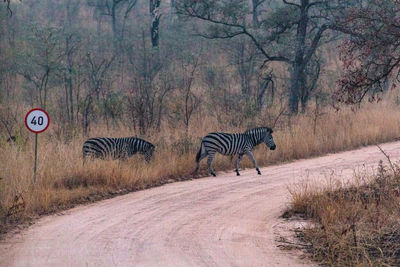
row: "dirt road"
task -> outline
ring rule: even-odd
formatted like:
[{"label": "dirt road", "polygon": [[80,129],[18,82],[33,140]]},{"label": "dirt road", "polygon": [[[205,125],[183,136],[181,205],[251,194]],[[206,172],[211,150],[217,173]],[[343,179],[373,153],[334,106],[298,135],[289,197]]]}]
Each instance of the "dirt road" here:
[{"label": "dirt road", "polygon": [[[275,228],[289,198],[287,186],[306,177],[322,180],[333,171],[349,176],[355,168],[371,164],[376,165],[380,159],[385,160],[384,156],[377,147],[371,146],[357,150],[265,168],[261,170],[263,175],[259,177],[254,169],[244,170],[238,178],[233,171],[229,173],[218,173],[217,178],[207,178],[170,184],[160,187],[133,193],[69,210],[61,215],[48,216],[21,233],[8,238],[0,243],[0,266],[204,266],[298,266],[306,263],[295,256],[277,248]],[[394,161],[400,158],[400,142],[381,145]]]}]

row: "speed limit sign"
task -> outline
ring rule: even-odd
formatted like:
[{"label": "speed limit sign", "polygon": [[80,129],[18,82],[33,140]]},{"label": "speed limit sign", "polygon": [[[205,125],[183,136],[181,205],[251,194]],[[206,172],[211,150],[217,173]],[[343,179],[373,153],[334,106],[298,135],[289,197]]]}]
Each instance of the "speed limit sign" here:
[{"label": "speed limit sign", "polygon": [[25,119],[25,124],[29,131],[35,133],[35,144],[34,171],[34,183],[36,182],[37,162],[37,154],[38,138],[38,134],[44,132],[48,127],[50,122],[50,118],[45,110],[38,108],[36,108],[31,110],[26,114]]},{"label": "speed limit sign", "polygon": [[32,132],[37,134],[43,132],[48,128],[50,121],[49,117],[46,111],[42,109],[38,108],[37,108],[30,110],[26,115],[25,120],[25,124],[28,129]]}]

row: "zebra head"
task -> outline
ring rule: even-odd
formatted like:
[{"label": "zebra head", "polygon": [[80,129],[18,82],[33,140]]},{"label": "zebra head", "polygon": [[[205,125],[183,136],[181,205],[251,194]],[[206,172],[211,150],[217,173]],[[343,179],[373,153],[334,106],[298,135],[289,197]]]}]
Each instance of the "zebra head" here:
[{"label": "zebra head", "polygon": [[250,129],[245,132],[249,137],[253,145],[254,146],[258,146],[257,145],[262,143],[263,141],[271,150],[275,150],[276,148],[272,135],[273,131],[271,128],[267,127],[260,127],[256,128]]},{"label": "zebra head", "polygon": [[276,145],[275,143],[272,135],[273,131],[271,128],[267,128],[267,131],[263,141],[264,141],[264,143],[271,149],[269,150],[274,150],[276,149]]},{"label": "zebra head", "polygon": [[143,150],[144,157],[146,161],[146,162],[150,162],[152,156],[155,149],[155,146],[154,145],[149,143],[145,150],[144,152]]}]

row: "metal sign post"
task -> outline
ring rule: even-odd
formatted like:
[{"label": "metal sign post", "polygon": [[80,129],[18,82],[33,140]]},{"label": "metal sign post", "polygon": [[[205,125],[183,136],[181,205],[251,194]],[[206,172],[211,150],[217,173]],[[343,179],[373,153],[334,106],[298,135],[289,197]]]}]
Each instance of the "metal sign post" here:
[{"label": "metal sign post", "polygon": [[35,133],[35,151],[34,158],[35,156],[34,161],[34,183],[36,183],[36,179],[37,165],[37,149],[38,139],[38,135],[39,134]]},{"label": "metal sign post", "polygon": [[37,156],[38,138],[38,134],[43,132],[48,128],[50,121],[50,119],[46,111],[42,109],[37,108],[30,110],[26,115],[25,120],[25,124],[29,131],[35,133],[35,144],[34,165],[34,183],[36,183],[37,161]]}]

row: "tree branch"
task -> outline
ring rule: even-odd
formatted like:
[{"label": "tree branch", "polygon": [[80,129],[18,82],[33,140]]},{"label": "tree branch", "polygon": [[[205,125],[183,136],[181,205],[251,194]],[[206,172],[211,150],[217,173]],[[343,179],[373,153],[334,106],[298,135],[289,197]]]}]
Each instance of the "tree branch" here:
[{"label": "tree branch", "polygon": [[273,56],[269,55],[258,41],[246,28],[246,27],[240,24],[237,24],[224,21],[217,20],[210,17],[205,17],[196,13],[195,10],[191,9],[192,10],[187,10],[188,14],[185,14],[185,15],[197,18],[204,21],[214,23],[214,24],[237,28],[241,29],[241,31],[234,33],[230,35],[220,36],[216,36],[204,35],[203,33],[203,37],[205,37],[209,39],[225,39],[229,38],[243,34],[247,36],[251,39],[253,43],[256,47],[266,58],[263,65],[265,65],[266,62],[271,61],[276,61],[291,62],[288,58],[281,56]]},{"label": "tree branch", "polygon": [[213,36],[202,33],[194,34],[197,36],[199,36],[208,39],[229,39],[239,35],[244,34],[243,30],[238,32],[228,34],[227,32],[225,35],[215,35]]},{"label": "tree branch", "polygon": [[11,17],[13,13],[10,7],[10,0],[4,0],[4,3],[7,3],[7,9],[10,15],[10,17]]},{"label": "tree branch", "polygon": [[322,4],[326,4],[326,1],[315,1],[317,2],[313,2],[307,5],[306,8],[307,10],[311,8],[313,6]]},{"label": "tree branch", "polygon": [[271,56],[263,49],[261,45],[251,33],[246,30],[247,29],[243,27],[244,34],[248,36],[252,40],[255,45],[260,51],[267,59],[266,62],[265,60],[263,64],[264,66],[267,61],[281,61],[289,63],[291,62],[288,58],[281,56]]},{"label": "tree branch", "polygon": [[289,2],[287,0],[283,0],[283,1],[285,4],[294,6],[300,8],[301,6],[300,5],[295,3]]},{"label": "tree branch", "polygon": [[322,25],[314,37],[311,44],[306,53],[306,55],[304,59],[304,64],[307,64],[311,58],[315,51],[318,46],[318,45],[323,33],[325,32],[325,30],[329,29],[329,26],[327,24],[323,24],[325,25]]}]

